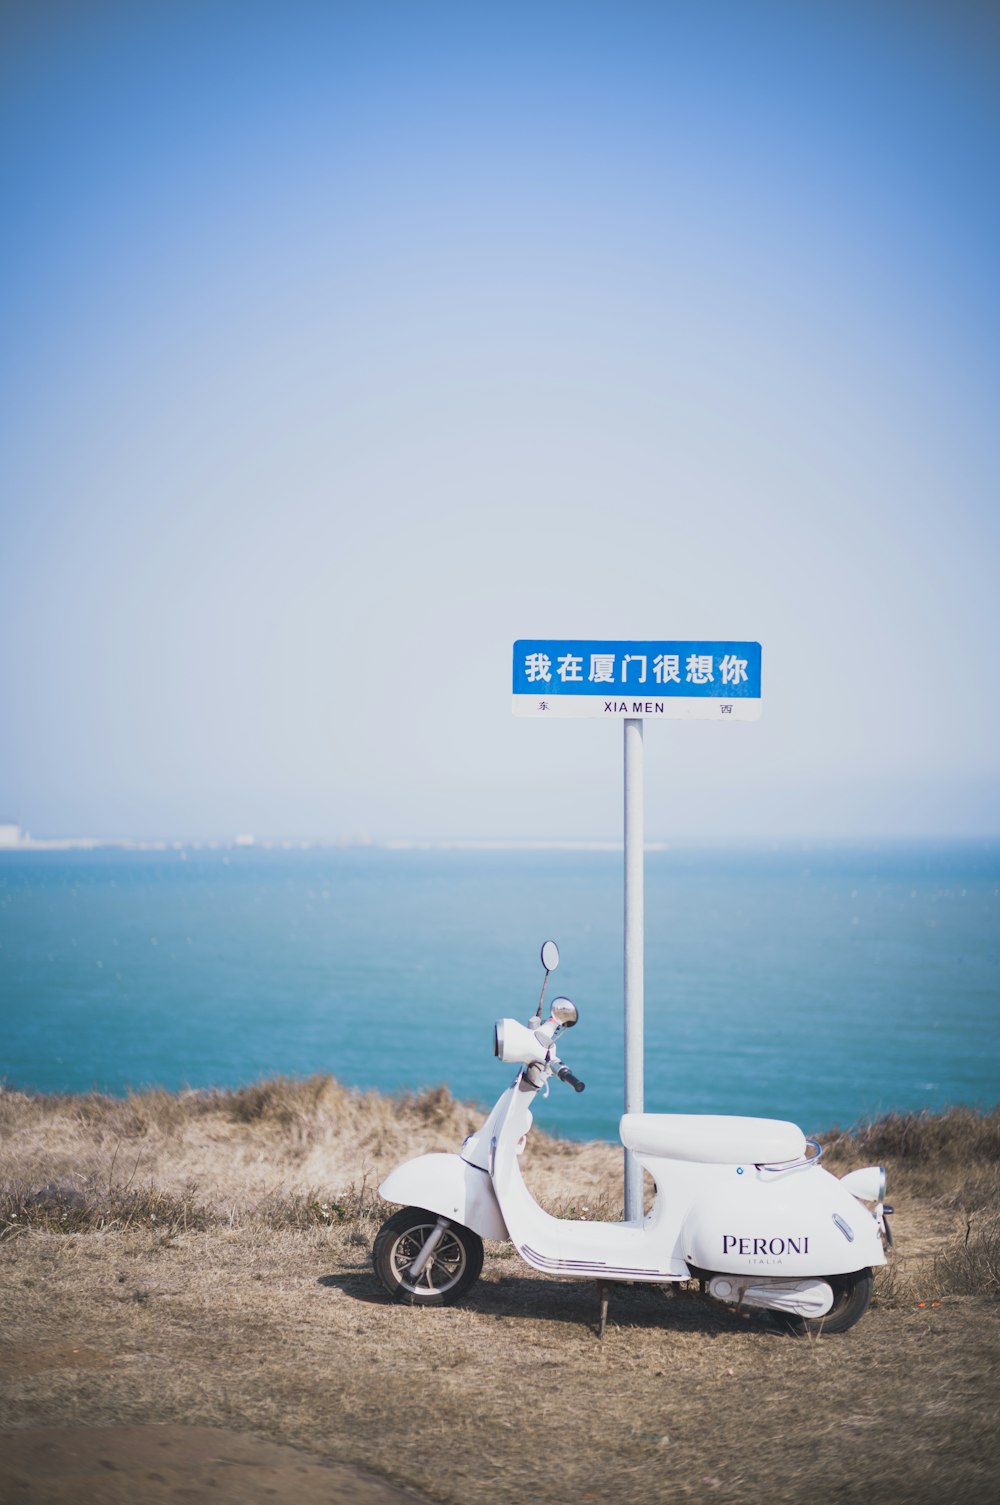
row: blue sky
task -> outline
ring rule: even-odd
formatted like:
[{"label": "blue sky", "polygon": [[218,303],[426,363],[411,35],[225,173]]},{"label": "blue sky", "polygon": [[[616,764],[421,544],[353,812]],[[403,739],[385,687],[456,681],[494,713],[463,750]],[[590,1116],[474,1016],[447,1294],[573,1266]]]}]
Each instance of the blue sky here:
[{"label": "blue sky", "polygon": [[975,6],[712,4],[46,4],[6,7],[0,26],[0,115],[6,231],[0,255],[0,809],[38,834],[342,834],[433,836],[613,836],[620,827],[620,731],[597,722],[542,726],[510,717],[510,647],[517,637],[760,639],[764,648],[765,716],[751,726],[651,726],[646,737],[648,830],[661,837],[971,834],[1000,831],[997,698],[998,34]]}]

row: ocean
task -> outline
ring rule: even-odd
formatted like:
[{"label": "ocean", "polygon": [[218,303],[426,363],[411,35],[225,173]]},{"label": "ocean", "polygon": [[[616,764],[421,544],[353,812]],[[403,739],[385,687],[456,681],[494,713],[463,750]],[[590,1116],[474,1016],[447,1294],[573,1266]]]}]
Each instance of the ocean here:
[{"label": "ocean", "polygon": [[[622,1097],[622,857],[611,850],[186,849],[0,852],[0,1074],[8,1087],[50,1092],[232,1086],[274,1075],[330,1072],[346,1084],[396,1093],[446,1082],[456,1096],[490,1105],[512,1074],[492,1057],[492,1022],[502,1014],[527,1019],[539,995],[541,941],[554,936],[563,956],[546,995],[568,994],[579,1006],[580,1024],[563,1038],[561,1054],[588,1088],[579,1096],[557,1083],[535,1114],[541,1126],[575,1139],[616,1137]],[[885,1112],[995,1104],[1000,1093],[1000,842],[673,849],[646,853],[645,1104],[649,1111],[737,1113],[791,1118],[808,1132],[859,1124]]]}]

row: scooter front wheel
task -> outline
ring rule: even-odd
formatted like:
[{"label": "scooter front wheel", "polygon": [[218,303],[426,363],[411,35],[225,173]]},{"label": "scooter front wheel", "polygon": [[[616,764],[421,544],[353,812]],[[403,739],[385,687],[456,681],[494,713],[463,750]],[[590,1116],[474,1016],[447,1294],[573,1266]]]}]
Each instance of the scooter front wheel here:
[{"label": "scooter front wheel", "polygon": [[373,1264],[379,1279],[389,1295],[410,1305],[441,1305],[456,1302],[471,1288],[480,1275],[484,1255],[482,1239],[471,1230],[459,1224],[447,1224],[418,1277],[411,1276],[410,1269],[439,1222],[436,1214],[410,1206],[394,1214],[383,1224],[375,1240],[373,1251]]},{"label": "scooter front wheel", "polygon": [[790,1317],[786,1321],[790,1330],[797,1335],[815,1334],[834,1335],[844,1332],[854,1325],[866,1312],[871,1301],[873,1289],[873,1272],[870,1267],[849,1274],[826,1276],[826,1280],[833,1290],[834,1298],[830,1311],[823,1316],[814,1318]]}]

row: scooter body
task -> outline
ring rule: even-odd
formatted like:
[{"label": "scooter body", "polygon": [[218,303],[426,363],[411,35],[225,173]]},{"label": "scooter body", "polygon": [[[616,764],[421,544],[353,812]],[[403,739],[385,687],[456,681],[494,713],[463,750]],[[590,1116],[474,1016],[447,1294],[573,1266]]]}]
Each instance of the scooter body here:
[{"label": "scooter body", "polygon": [[[656,1183],[652,1207],[640,1220],[618,1223],[555,1218],[539,1206],[525,1184],[518,1164],[532,1126],[532,1107],[555,1075],[583,1089],[554,1053],[553,1041],[577,1015],[569,1000],[555,1000],[552,1018],[543,1026],[539,1012],[525,1027],[510,1019],[497,1023],[495,1053],[518,1064],[518,1073],[479,1130],[468,1137],[457,1155],[424,1155],[395,1169],[380,1187],[383,1198],[429,1215],[441,1242],[447,1229],[469,1229],[474,1237],[511,1241],[526,1265],[553,1277],[604,1282],[686,1283],[694,1279],[715,1298],[731,1304],[773,1308],[804,1324],[851,1325],[868,1305],[872,1268],[885,1263],[884,1172],[873,1166],[839,1179],[820,1166],[821,1148],[792,1123],[779,1120],[711,1115],[627,1114],[620,1121],[620,1137]],[[435,1299],[434,1245],[421,1265],[424,1243],[414,1252],[406,1245],[398,1262],[418,1271],[408,1295],[405,1280],[397,1292],[410,1300]],[[453,1299],[446,1288],[439,1299]]]}]

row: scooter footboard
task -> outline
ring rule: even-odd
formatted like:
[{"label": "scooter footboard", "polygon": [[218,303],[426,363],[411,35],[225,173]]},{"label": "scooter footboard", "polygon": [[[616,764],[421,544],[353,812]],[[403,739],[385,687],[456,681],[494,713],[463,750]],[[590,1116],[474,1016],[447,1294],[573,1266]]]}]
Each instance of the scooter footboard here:
[{"label": "scooter footboard", "polygon": [[380,1195],[388,1202],[418,1207],[454,1221],[488,1239],[498,1241],[508,1241],[509,1234],[488,1173],[470,1164],[454,1153],[431,1153],[411,1160],[396,1168],[379,1186]]}]

